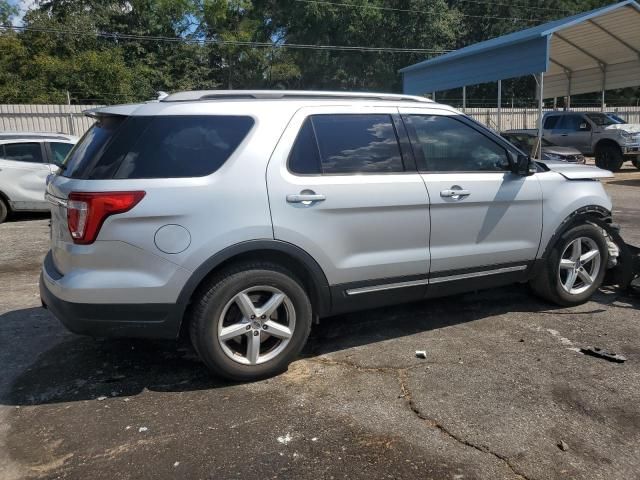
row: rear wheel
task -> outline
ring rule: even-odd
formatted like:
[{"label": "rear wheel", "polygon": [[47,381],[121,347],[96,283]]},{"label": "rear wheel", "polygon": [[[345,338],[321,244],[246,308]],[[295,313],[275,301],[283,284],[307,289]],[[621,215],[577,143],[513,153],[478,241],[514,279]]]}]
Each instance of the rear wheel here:
[{"label": "rear wheel", "polygon": [[590,224],[585,224],[574,227],[562,234],[554,246],[539,275],[530,282],[534,292],[545,299],[562,306],[569,306],[578,305],[586,302],[602,283],[608,260],[608,250],[604,236],[599,228]]},{"label": "rear wheel", "polygon": [[6,219],[8,215],[9,211],[9,209],[7,205],[4,200],[0,197],[0,223],[3,223]]},{"label": "rear wheel", "polygon": [[223,377],[238,381],[249,381],[269,377],[286,370],[289,364],[300,352],[307,340],[312,322],[312,308],[307,294],[293,274],[275,264],[261,263],[244,265],[227,271],[213,279],[196,300],[190,329],[191,339],[198,354],[211,371]]},{"label": "rear wheel", "polygon": [[617,145],[606,144],[598,147],[595,153],[595,162],[597,167],[615,172],[619,171],[624,162],[622,152]]}]

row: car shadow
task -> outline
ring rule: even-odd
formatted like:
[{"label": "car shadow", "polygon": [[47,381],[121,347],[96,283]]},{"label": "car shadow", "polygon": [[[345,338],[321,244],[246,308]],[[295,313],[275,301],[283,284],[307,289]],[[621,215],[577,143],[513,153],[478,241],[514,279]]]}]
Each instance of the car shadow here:
[{"label": "car shadow", "polygon": [[612,180],[607,182],[607,184],[625,186],[640,186],[640,179],[634,179],[636,178],[632,179],[626,179]]},{"label": "car shadow", "polygon": [[50,218],[50,212],[11,212],[5,221],[5,223],[20,222],[27,221],[44,220]]},{"label": "car shadow", "polygon": [[[20,372],[0,400],[5,405],[26,406],[94,400],[100,400],[104,397],[132,397],[146,390],[161,392],[179,392],[205,390],[228,387],[234,384],[211,375],[185,340],[163,341],[120,339],[96,339],[64,333],[60,333],[61,340],[51,348],[42,352],[28,368]],[[581,310],[569,312],[538,300],[532,296],[525,285],[513,286],[343,315],[324,319],[315,327],[301,356],[311,357],[473,321],[510,312],[535,312],[561,315],[565,313],[593,314],[604,311],[607,305],[621,296],[604,290],[594,297],[597,308],[586,306]],[[51,329],[62,332],[62,328],[44,309],[35,308],[9,312],[0,316],[0,326],[9,320],[22,322],[20,331],[33,335],[51,335]],[[7,342],[8,359],[26,347],[22,339],[17,338],[12,342]],[[631,308],[640,308],[640,295],[624,296],[624,304]],[[27,322],[51,322],[50,327],[41,329]]]}]

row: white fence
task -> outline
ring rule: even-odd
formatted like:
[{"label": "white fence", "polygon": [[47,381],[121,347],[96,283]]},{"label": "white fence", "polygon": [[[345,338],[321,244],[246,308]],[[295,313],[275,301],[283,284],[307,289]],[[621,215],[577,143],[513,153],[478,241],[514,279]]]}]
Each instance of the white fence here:
[{"label": "white fence", "polygon": [[93,120],[81,113],[85,110],[95,107],[97,105],[27,105],[17,104],[15,105],[0,105],[0,132],[7,131],[50,132],[81,135],[93,124]]},{"label": "white fence", "polygon": [[[81,113],[85,110],[96,107],[96,105],[0,105],[0,131],[18,131],[51,132],[81,135],[92,125],[93,121]],[[503,108],[501,114],[501,130],[529,128],[535,128],[538,116],[537,108]],[[491,128],[497,129],[498,121],[498,115],[497,108],[472,107],[466,109],[466,113]],[[636,106],[630,107],[617,107],[606,110],[612,111],[630,123],[640,123],[640,109]],[[581,111],[600,111],[599,107],[575,109]]]},{"label": "white fence", "polygon": [[[538,112],[537,108],[502,108],[501,117],[501,130],[518,129],[530,129],[537,128]],[[466,113],[478,121],[489,127],[497,130],[498,122],[498,108],[491,108],[474,107],[466,109]],[[640,123],[640,108],[633,106],[631,107],[613,107],[604,111],[614,113],[629,123]],[[589,107],[583,108],[581,107],[574,110],[579,111],[586,111],[601,112],[601,107]],[[543,112],[553,111],[553,109],[549,108]]]}]

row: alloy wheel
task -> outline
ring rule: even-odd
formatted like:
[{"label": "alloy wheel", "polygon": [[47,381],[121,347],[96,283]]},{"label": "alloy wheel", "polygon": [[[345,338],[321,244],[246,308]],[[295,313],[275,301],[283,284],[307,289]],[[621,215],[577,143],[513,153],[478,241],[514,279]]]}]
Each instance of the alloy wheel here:
[{"label": "alloy wheel", "polygon": [[558,274],[559,280],[562,287],[567,293],[574,295],[581,294],[590,288],[596,280],[600,271],[601,263],[601,255],[597,245],[593,239],[586,237],[580,237],[571,241],[565,248],[561,256],[559,265]]},{"label": "alloy wheel", "polygon": [[235,295],[224,308],[218,320],[218,326],[217,333],[219,342],[225,355],[236,362],[247,365],[258,365],[277,357],[288,345],[294,333],[296,316],[292,302],[286,294],[277,288],[269,286],[256,286],[244,290]]}]

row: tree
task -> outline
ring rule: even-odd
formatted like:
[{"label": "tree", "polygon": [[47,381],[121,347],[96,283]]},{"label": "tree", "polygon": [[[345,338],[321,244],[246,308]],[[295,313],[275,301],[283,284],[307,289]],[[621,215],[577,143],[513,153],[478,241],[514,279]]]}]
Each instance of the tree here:
[{"label": "tree", "polygon": [[14,16],[18,14],[18,10],[16,6],[8,3],[8,0],[0,0],[0,26],[7,26],[11,25],[11,21]]},{"label": "tree", "polygon": [[[320,46],[446,50],[454,49],[605,4],[609,0],[521,0],[515,4],[502,0],[494,2],[463,0],[362,0],[347,2],[332,2],[305,0],[41,0],[23,19],[26,32],[0,31],[0,101],[32,101],[57,103],[66,100],[66,91],[71,92],[72,100],[112,103],[148,100],[155,97],[157,91],[217,88],[274,88],[402,91],[399,69],[437,54],[316,48]],[[532,97],[534,90],[533,78],[503,81],[503,98]],[[468,97],[491,104],[495,104],[496,84],[468,87]],[[0,0],[0,23],[7,25],[17,10],[5,0]],[[609,97],[637,101],[638,88],[607,93]],[[459,90],[438,93],[440,100],[458,102],[461,96]],[[291,48],[304,44],[309,48]]]},{"label": "tree", "polygon": [[[391,2],[375,0],[365,2],[367,8],[332,4],[283,0],[255,2],[271,12],[271,30],[285,43],[312,45],[316,44],[349,46],[446,49],[453,44],[459,28],[459,16],[450,10],[444,0],[436,0],[425,7],[423,2],[417,0]],[[400,77],[397,70],[411,63],[424,59],[424,55],[401,53],[355,51],[342,52],[331,50],[291,50],[289,56],[294,60],[300,74],[293,78],[289,86],[317,89],[400,90]],[[386,10],[393,7],[414,11]]]}]

